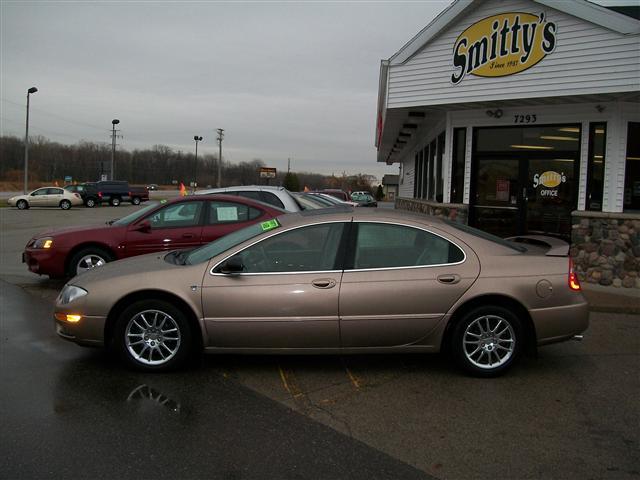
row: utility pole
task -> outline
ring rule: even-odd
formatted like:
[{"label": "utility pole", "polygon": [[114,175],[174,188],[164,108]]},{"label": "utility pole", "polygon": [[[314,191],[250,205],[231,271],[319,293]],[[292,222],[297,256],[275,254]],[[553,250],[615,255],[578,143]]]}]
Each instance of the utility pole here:
[{"label": "utility pole", "polygon": [[113,119],[111,123],[112,123],[112,132],[111,136],[112,140],[112,150],[111,161],[110,178],[112,181],[115,180],[115,160],[116,142],[117,132],[120,131],[115,128],[120,122],[118,119]]},{"label": "utility pole", "polygon": [[26,118],[25,144],[24,165],[24,189],[23,193],[26,194],[28,191],[28,165],[29,143],[29,108],[30,94],[35,93],[39,90],[35,87],[32,87],[27,90]]},{"label": "utility pole", "polygon": [[217,182],[216,184],[217,188],[221,188],[222,154],[222,143],[224,136],[224,129],[219,128],[217,129],[217,133],[218,135],[217,140],[219,144],[219,154],[218,163]]},{"label": "utility pole", "polygon": [[288,158],[288,162],[287,173],[290,173],[291,160],[292,159]]}]

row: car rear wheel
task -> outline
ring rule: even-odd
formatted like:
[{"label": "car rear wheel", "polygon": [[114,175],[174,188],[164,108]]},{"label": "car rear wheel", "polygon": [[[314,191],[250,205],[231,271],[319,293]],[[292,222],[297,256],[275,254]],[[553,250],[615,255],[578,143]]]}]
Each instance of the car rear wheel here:
[{"label": "car rear wheel", "polygon": [[113,260],[113,256],[101,248],[95,247],[88,247],[77,252],[72,258],[69,263],[69,276],[73,276],[78,275],[84,272],[103,265]]},{"label": "car rear wheel", "polygon": [[132,202],[133,205],[139,205],[141,202],[140,198],[136,197],[133,197],[131,202]]},{"label": "car rear wheel", "polygon": [[176,369],[184,364],[188,358],[193,342],[193,335],[185,314],[171,303],[161,300],[142,300],[134,303],[124,310],[120,316],[114,333],[113,346],[125,362],[136,369],[148,371],[164,371]]},{"label": "car rear wheel", "polygon": [[116,197],[115,197],[111,199],[110,202],[111,205],[116,207],[120,205],[121,201],[120,198]]},{"label": "car rear wheel", "polygon": [[86,207],[90,208],[94,208],[96,204],[96,201],[92,198],[88,198],[85,203]]},{"label": "car rear wheel", "polygon": [[16,205],[18,209],[23,210],[30,208],[26,200],[19,200]]},{"label": "car rear wheel", "polygon": [[71,207],[71,202],[68,200],[62,200],[59,205],[61,209],[65,210],[69,210]]},{"label": "car rear wheel", "polygon": [[452,338],[452,352],[458,365],[467,372],[479,377],[491,377],[501,375],[515,362],[519,355],[523,344],[522,324],[515,314],[503,307],[497,306],[484,306],[475,308],[469,312],[456,324]]}]

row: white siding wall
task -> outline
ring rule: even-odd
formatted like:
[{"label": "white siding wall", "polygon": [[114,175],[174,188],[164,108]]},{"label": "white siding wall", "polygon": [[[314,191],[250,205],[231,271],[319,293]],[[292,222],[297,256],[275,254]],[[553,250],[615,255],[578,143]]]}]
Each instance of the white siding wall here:
[{"label": "white siding wall", "polygon": [[[640,91],[640,37],[636,35],[626,36],[534,2],[522,0],[487,0],[474,10],[465,14],[446,29],[403,65],[391,65],[389,71],[387,108],[483,101],[631,91]],[[452,59],[453,49],[457,36],[470,25],[488,16],[515,11],[526,12],[537,15],[545,11],[548,20],[556,23],[558,29],[556,50],[539,63],[526,71],[506,77],[485,78],[468,75],[457,85],[451,84],[451,76],[454,70]]]}]

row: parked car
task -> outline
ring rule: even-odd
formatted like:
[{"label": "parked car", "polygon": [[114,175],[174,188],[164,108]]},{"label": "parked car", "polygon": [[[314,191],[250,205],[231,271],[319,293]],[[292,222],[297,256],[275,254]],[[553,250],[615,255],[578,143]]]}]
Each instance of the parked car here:
[{"label": "parked car", "polygon": [[237,195],[242,197],[249,198],[266,203],[290,212],[297,212],[303,210],[301,206],[292,196],[290,192],[283,187],[259,185],[253,185],[249,186],[236,186],[219,188],[196,191],[196,195],[219,194]]},{"label": "parked car", "polygon": [[330,195],[325,193],[315,191],[313,192],[308,192],[307,194],[321,199],[334,205],[345,205],[358,206],[357,202],[341,200],[335,196]]},{"label": "parked car", "polygon": [[396,211],[348,207],[301,212],[258,223],[186,253],[178,250],[163,254],[148,255],[108,265],[75,277],[63,288],[55,304],[56,331],[62,338],[84,345],[113,347],[130,366],[146,370],[165,370],[180,366],[195,352],[264,353],[326,353],[335,354],[451,351],[456,362],[466,371],[479,376],[496,376],[506,371],[525,350],[534,350],[536,346],[571,339],[588,328],[588,309],[570,259],[566,243],[551,237],[520,237],[520,243],[504,240],[466,226],[432,217]]},{"label": "parked car", "polygon": [[159,188],[157,184],[150,184],[145,188],[150,191],[155,191]]},{"label": "parked car", "polygon": [[351,200],[357,203],[361,207],[377,207],[377,202],[371,194],[366,192],[353,192],[351,195]]},{"label": "parked car", "polygon": [[81,197],[85,206],[92,208],[96,206],[101,200],[98,194],[98,190],[95,183],[82,183],[84,184],[69,185],[65,186],[64,189],[73,193],[78,193]]},{"label": "parked car", "polygon": [[132,186],[126,181],[101,181],[89,184],[97,190],[97,198],[95,198],[95,204],[108,203],[112,206],[119,206],[123,201],[132,203],[134,205],[138,205],[142,202],[149,200],[149,194],[146,187],[140,187]]},{"label": "parked car", "polygon": [[64,228],[46,231],[29,239],[23,254],[23,261],[32,272],[57,277],[70,277],[111,261],[152,252],[163,251],[179,248],[193,248],[209,242],[251,224],[269,219],[283,213],[281,209],[240,197],[218,195],[182,197],[169,202],[152,203],[120,219],[96,226]]},{"label": "parked car", "polygon": [[345,201],[349,201],[350,199],[349,195],[344,191],[339,189],[321,189],[323,190],[318,190],[317,193],[322,193],[330,195],[340,200]]},{"label": "parked car", "polygon": [[297,192],[289,192],[300,206],[302,210],[312,210],[324,208],[330,208],[334,206],[334,205],[324,200],[317,197],[312,196],[307,193]]},{"label": "parked car", "polygon": [[50,186],[36,189],[28,194],[15,196],[8,199],[7,202],[9,206],[15,206],[21,210],[25,210],[31,207],[58,207],[64,210],[67,210],[74,206],[82,205],[82,197],[78,194],[67,191],[59,187]]}]

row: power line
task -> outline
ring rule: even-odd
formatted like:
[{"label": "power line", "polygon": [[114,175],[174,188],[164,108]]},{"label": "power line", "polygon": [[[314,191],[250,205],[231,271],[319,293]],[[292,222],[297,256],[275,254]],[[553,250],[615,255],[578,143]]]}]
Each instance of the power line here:
[{"label": "power line", "polygon": [[[104,132],[107,129],[90,124],[69,119],[65,117],[47,111],[39,108],[31,107],[30,108],[31,111],[35,111],[58,119],[68,123],[73,124],[80,126],[88,127],[96,129]],[[2,101],[16,106],[21,108],[24,106],[19,103],[3,98],[1,98]]]}]

